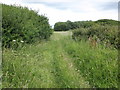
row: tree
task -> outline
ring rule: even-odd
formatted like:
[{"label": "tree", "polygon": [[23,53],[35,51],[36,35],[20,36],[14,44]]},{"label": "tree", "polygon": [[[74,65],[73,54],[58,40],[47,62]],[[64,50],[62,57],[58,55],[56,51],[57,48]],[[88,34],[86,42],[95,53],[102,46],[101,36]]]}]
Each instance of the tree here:
[{"label": "tree", "polygon": [[56,24],[55,22],[54,29],[56,31],[65,31],[69,30],[68,25],[67,27],[67,23],[63,22],[57,22]]}]

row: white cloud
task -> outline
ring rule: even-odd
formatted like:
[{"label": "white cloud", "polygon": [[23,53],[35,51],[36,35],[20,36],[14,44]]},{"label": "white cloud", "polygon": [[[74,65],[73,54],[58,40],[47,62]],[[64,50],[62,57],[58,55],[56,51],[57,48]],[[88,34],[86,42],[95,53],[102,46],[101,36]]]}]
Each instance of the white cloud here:
[{"label": "white cloud", "polygon": [[[104,4],[109,4],[109,2],[113,2],[113,0],[23,0],[25,1],[21,0],[6,0],[2,1],[0,0],[0,2],[2,2],[8,4],[21,4],[22,6],[26,6],[35,10],[39,10],[39,14],[46,14],[46,15],[49,19],[50,24],[53,25],[55,25],[53,24],[59,21],[65,21],[69,20],[73,21],[90,20],[107,19],[112,19],[117,20],[118,18],[118,13],[117,9],[102,10],[102,6]],[[62,6],[60,7],[66,7],[66,9],[61,9],[58,7]],[[118,0],[114,0],[114,2],[118,2]],[[48,5],[46,4],[51,4],[52,2],[53,6],[52,5]],[[44,2],[45,3],[40,3],[40,2]],[[56,6],[53,5],[56,4]],[[56,8],[57,5],[58,8]],[[35,2],[37,3],[32,3]],[[100,7],[101,9],[99,9]]]},{"label": "white cloud", "polygon": [[50,2],[48,3],[52,2],[50,3],[57,2],[70,2],[74,0],[25,0],[23,1],[30,2]]},{"label": "white cloud", "polygon": [[8,4],[8,5],[13,4],[21,4],[22,2],[22,0],[0,0],[1,3]]}]

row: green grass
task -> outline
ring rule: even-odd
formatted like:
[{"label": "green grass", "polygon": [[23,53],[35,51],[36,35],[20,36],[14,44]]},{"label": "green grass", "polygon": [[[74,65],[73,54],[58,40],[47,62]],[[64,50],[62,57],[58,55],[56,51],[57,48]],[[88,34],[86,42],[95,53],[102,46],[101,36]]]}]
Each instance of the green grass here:
[{"label": "green grass", "polygon": [[92,87],[109,88],[118,87],[118,77],[117,79],[118,71],[118,63],[117,65],[118,61],[117,56],[118,55],[117,50],[108,48],[104,48],[101,46],[98,47],[100,48],[94,48],[90,47],[88,43],[83,41],[77,43],[73,41],[65,43],[64,42],[65,49],[68,54],[72,57],[70,58],[73,58],[73,62],[74,62],[78,70],[80,70],[83,77],[85,77],[89,82]]},{"label": "green grass", "polygon": [[64,88],[82,88],[99,87],[104,88],[115,87],[117,88],[117,59],[117,50],[113,49],[98,47],[100,48],[91,48],[88,43],[83,41],[81,42],[75,42],[75,41],[71,39],[70,33],[63,34],[58,33],[54,33],[50,41],[38,43],[35,43],[31,45],[26,45],[22,48],[17,50],[17,51],[9,49],[3,49],[3,81],[2,85],[4,89],[5,87],[14,88]]}]

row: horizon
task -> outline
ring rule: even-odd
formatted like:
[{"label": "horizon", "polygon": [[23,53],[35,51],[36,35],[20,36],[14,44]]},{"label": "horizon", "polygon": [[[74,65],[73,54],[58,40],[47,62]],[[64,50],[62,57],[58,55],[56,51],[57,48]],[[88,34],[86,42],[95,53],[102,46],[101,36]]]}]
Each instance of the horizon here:
[{"label": "horizon", "polygon": [[[86,0],[88,1],[82,0],[81,1],[79,0],[48,0],[18,0],[20,1],[14,0],[8,0],[2,1],[0,0],[1,3],[9,5],[13,4],[18,5],[25,7],[29,7],[27,8],[37,11],[39,15],[45,15],[49,20],[49,24],[53,27],[56,22],[64,22],[68,21],[68,20],[72,22],[79,21],[96,21],[100,19],[110,19],[119,21],[118,20],[118,4],[119,0],[113,0],[115,1],[109,0],[105,0],[107,1],[101,0],[96,1],[94,0]],[[89,7],[86,7],[87,6]]]}]

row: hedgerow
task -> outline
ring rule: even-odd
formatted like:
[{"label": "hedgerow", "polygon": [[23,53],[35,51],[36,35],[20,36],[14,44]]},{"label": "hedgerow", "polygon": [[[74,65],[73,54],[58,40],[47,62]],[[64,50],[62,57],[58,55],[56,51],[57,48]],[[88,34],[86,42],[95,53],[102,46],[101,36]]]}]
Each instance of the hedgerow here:
[{"label": "hedgerow", "polygon": [[54,26],[54,30],[57,31],[67,31],[73,29],[80,28],[84,28],[92,26],[94,23],[94,21],[78,21],[72,22],[68,20],[69,21],[63,22],[56,22]]},{"label": "hedgerow", "polygon": [[94,25],[94,24],[98,24],[103,26],[106,25],[111,25],[109,26],[114,25],[118,25],[118,21],[110,19],[99,19],[101,20],[94,21],[88,20],[90,21],[78,21],[72,22],[68,20],[69,21],[63,22],[56,22],[54,26],[54,30],[57,31],[67,31],[72,29],[83,28],[88,28]]},{"label": "hedgerow", "polygon": [[43,15],[38,15],[38,12],[37,12],[33,10],[28,9],[27,7],[23,7],[14,5],[8,5],[2,4],[2,42],[3,40],[2,45],[4,47],[8,47],[8,48],[12,47],[16,42],[17,46],[15,47],[18,47],[19,43],[22,42],[26,43],[30,43],[40,40],[44,39],[48,39],[52,33],[52,31],[51,27],[48,22],[48,18]]},{"label": "hedgerow", "polygon": [[80,40],[84,38],[86,40],[90,37],[95,37],[100,40],[100,43],[109,44],[115,47],[116,49],[118,46],[118,25],[113,25],[109,26],[111,25],[106,25],[94,24],[94,25],[88,28],[82,28],[74,29],[73,32],[73,37],[72,35],[73,39],[78,40]]}]

